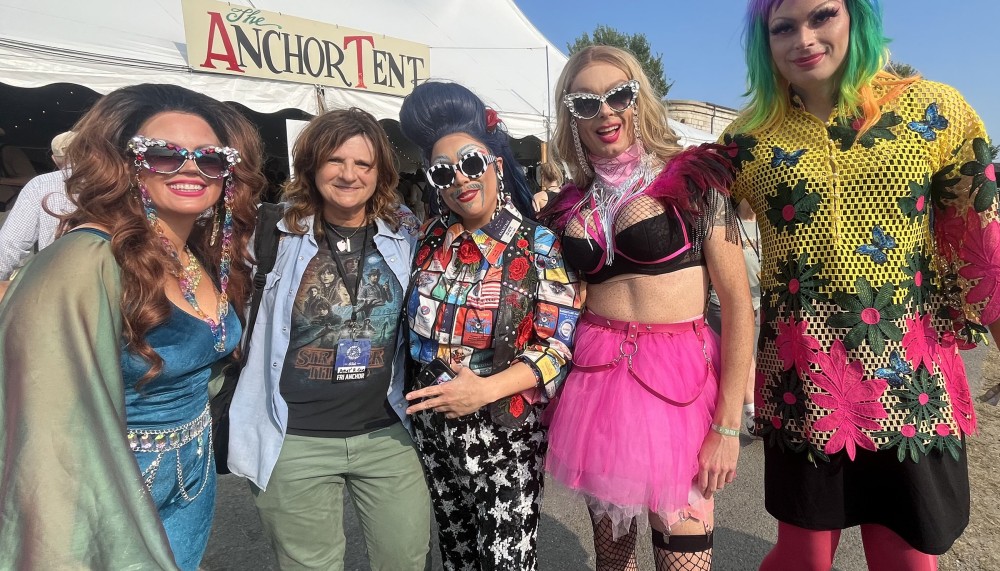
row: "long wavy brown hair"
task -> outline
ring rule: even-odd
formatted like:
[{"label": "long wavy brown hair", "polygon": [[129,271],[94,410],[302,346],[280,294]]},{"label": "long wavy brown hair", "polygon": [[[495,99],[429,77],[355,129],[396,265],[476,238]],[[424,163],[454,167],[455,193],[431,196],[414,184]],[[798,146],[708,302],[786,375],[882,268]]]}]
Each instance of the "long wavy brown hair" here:
[{"label": "long wavy brown hair", "polygon": [[[101,98],[79,121],[73,129],[78,134],[67,150],[72,172],[66,183],[68,193],[77,210],[63,218],[63,228],[71,228],[85,224],[99,225],[110,231],[112,252],[121,269],[123,328],[123,339],[129,349],[149,362],[150,368],[140,381],[144,383],[162,371],[163,360],[146,341],[146,332],[167,320],[171,309],[162,284],[170,279],[179,262],[164,249],[156,233],[147,221],[136,183],[138,169],[127,149],[128,141],[137,134],[142,125],[161,112],[180,112],[198,116],[210,125],[222,145],[238,149],[242,159],[231,175],[234,188],[232,203],[232,246],[228,295],[242,324],[243,311],[251,289],[248,241],[255,228],[257,205],[267,182],[262,172],[263,146],[256,128],[234,108],[202,94],[175,85],[143,84],[119,89]],[[218,276],[221,259],[221,239],[210,245],[212,217],[198,219],[187,243],[210,276]],[[221,195],[215,211],[224,207]]]},{"label": "long wavy brown hair", "polygon": [[[366,223],[379,218],[394,230],[398,230],[400,222],[397,215],[400,199],[395,190],[399,179],[394,153],[385,131],[371,114],[358,108],[330,111],[311,120],[299,136],[293,147],[293,179],[284,185],[282,199],[288,203],[284,217],[286,225],[291,231],[303,234],[309,230],[304,220],[310,216],[322,216],[324,200],[315,183],[316,173],[326,162],[334,151],[355,136],[364,136],[372,146],[377,175],[375,192],[366,204]],[[324,240],[323,224],[314,222],[314,232],[318,241]]]},{"label": "long wavy brown hair", "polygon": [[552,142],[558,155],[568,165],[572,181],[581,188],[586,188],[593,178],[587,176],[578,160],[570,124],[574,119],[562,101],[562,97],[569,92],[575,79],[584,68],[593,63],[607,63],[623,71],[628,78],[638,80],[640,87],[637,100],[638,122],[644,148],[665,163],[684,149],[679,145],[677,135],[668,127],[666,109],[653,91],[650,82],[635,57],[627,51],[609,46],[600,45],[587,47],[571,56],[557,80],[556,93],[557,122]]}]

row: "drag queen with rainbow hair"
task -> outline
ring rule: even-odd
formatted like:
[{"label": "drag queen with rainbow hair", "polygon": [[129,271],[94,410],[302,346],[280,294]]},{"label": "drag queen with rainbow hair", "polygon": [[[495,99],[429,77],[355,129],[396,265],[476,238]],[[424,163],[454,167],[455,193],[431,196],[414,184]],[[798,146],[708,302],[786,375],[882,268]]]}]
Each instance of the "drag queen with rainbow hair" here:
[{"label": "drag queen with rainbow hair", "polygon": [[995,276],[1000,268],[995,176],[985,129],[978,116],[954,88],[915,77],[900,78],[885,70],[889,59],[878,0],[750,0],[745,33],[750,103],[723,137],[737,175],[732,188],[734,199],[746,199],[759,216],[762,252],[762,328],[757,360],[756,426],[765,446],[765,506],[779,521],[777,544],[761,565],[761,570],[829,570],[842,529],[859,525],[869,569],[920,571],[936,570],[937,555],[946,552],[968,524],[970,502],[965,443],[976,430],[975,413],[959,349],[972,348],[988,330],[996,337],[1000,331],[1000,298]]}]

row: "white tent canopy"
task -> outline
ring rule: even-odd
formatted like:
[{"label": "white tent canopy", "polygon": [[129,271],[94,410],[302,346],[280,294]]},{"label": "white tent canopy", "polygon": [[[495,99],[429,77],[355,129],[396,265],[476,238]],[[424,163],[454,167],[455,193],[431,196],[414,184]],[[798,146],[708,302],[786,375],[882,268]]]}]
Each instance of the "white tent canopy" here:
[{"label": "white tent canopy", "polygon": [[[359,90],[315,86],[307,84],[198,72],[187,65],[184,26],[180,0],[144,0],[140,3],[123,0],[98,0],[71,2],[64,0],[0,0],[0,82],[18,87],[33,88],[59,83],[78,84],[103,94],[123,86],[144,82],[175,83],[223,100],[236,102],[264,114],[295,108],[314,115],[322,109],[360,106],[381,119],[397,119],[402,98]],[[567,60],[525,17],[511,0],[472,1],[468,0],[365,0],[361,2],[330,2],[326,0],[241,0],[260,10],[278,12],[430,45],[430,77],[462,82],[500,112],[508,131],[515,138],[534,136],[545,141],[553,126],[547,118],[554,116],[554,84]],[[672,120],[671,124],[684,145],[716,140],[714,136]]]},{"label": "white tent canopy", "polygon": [[[180,0],[145,0],[141,3],[113,0],[70,2],[63,0],[0,0],[0,82],[19,87],[39,87],[56,83],[78,84],[103,94],[123,86],[145,82],[175,83],[266,114],[294,107],[315,115],[322,108],[363,107],[380,119],[397,119],[402,98],[353,89],[323,88],[305,84],[195,72],[187,65],[183,18]],[[365,0],[361,2],[332,2],[321,0],[254,0],[253,7],[430,45],[430,77],[461,81],[499,111],[512,137],[536,136],[544,140],[551,111],[552,86],[567,57],[547,41],[510,0],[496,0],[475,3],[464,0]]]}]

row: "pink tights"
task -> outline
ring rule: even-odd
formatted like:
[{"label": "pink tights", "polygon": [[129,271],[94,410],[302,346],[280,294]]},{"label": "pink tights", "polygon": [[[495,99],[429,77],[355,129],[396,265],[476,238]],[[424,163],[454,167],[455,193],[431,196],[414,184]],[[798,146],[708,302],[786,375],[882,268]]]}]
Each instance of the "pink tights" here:
[{"label": "pink tights", "polygon": [[[777,543],[760,565],[759,571],[830,571],[842,530],[824,531],[809,530],[779,521]],[[905,542],[900,536],[883,526],[875,524],[865,524],[860,526],[867,564],[870,571],[937,571],[937,557],[918,551]]]}]

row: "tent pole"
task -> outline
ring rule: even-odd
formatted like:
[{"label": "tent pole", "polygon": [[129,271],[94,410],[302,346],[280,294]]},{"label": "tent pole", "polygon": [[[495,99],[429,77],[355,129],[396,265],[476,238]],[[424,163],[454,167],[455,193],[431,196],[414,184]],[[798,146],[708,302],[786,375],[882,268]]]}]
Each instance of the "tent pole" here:
[{"label": "tent pole", "polygon": [[[546,143],[551,139],[550,128],[552,113],[551,104],[552,106],[551,88],[550,73],[549,50],[548,42],[545,46],[546,82],[546,102],[547,114],[545,122],[546,130]],[[545,153],[545,148],[543,145],[543,157]]]},{"label": "tent pole", "polygon": [[325,97],[325,91],[324,87],[319,85],[315,85],[315,90],[318,114],[322,114],[326,112]]}]

